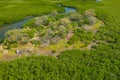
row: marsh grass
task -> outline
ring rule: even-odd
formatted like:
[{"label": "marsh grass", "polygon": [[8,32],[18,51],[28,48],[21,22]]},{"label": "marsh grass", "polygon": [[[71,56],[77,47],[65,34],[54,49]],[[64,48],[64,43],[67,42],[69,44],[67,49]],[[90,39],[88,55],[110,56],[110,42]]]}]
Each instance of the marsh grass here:
[{"label": "marsh grass", "polygon": [[60,9],[61,8],[57,6],[55,2],[48,1],[34,0],[36,1],[28,0],[10,0],[12,1],[6,0],[1,0],[0,3],[0,26],[2,26],[6,24],[13,23],[14,21],[18,21],[23,19],[29,16],[39,16],[44,14],[48,14],[52,12],[53,11],[57,10],[59,11],[63,11]]}]

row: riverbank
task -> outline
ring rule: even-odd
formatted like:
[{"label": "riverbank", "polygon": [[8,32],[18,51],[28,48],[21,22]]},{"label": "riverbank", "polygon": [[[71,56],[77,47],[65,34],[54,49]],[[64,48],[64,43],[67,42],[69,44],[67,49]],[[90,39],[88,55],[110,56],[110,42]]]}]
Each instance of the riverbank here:
[{"label": "riverbank", "polygon": [[[10,59],[15,55],[30,55],[34,53],[36,54],[53,55],[53,56],[58,54],[65,50],[76,49],[87,49],[87,45],[91,44],[93,40],[93,38],[96,34],[100,27],[104,26],[102,21],[98,19],[97,18],[95,13],[92,9],[84,11],[84,14],[82,15],[72,8],[69,9],[68,12],[62,13],[63,14],[56,12],[54,13],[49,15],[45,15],[37,17],[32,18],[32,19],[25,23],[23,28],[19,29],[15,28],[17,29],[10,30],[5,33],[5,38],[2,44],[4,49],[2,54],[6,54],[4,52],[4,50],[6,51],[7,50],[8,57],[9,53],[11,55]],[[65,9],[66,10],[66,6]]]},{"label": "riverbank", "polygon": [[44,14],[48,14],[52,12],[53,11],[59,10],[58,11],[59,13],[60,11],[61,13],[62,9],[56,6],[57,1],[56,3],[51,1],[42,1],[38,0],[32,1],[23,1],[21,2],[17,1],[13,2],[15,1],[1,0],[0,3],[1,4],[3,5],[0,5],[0,26],[2,26],[6,24],[10,24],[16,21],[19,21],[24,19],[25,17],[30,16],[40,16]]},{"label": "riverbank", "polygon": [[[35,16],[33,17],[28,17],[25,19],[21,21],[16,22],[9,25],[8,23],[8,25],[4,25],[4,26],[0,28],[0,41],[2,41],[6,32],[9,30],[15,29],[19,29],[23,27],[25,23],[35,17]],[[65,13],[66,14],[72,12],[76,12],[76,9],[72,7],[69,7],[59,4],[56,5],[60,7],[62,8],[63,6],[64,10],[64,13],[60,13],[60,14],[64,14]],[[53,12],[53,13],[48,14],[46,15],[51,15],[55,13]],[[59,5],[60,5],[61,6],[59,6]],[[36,17],[37,17],[38,16],[36,16]]]}]

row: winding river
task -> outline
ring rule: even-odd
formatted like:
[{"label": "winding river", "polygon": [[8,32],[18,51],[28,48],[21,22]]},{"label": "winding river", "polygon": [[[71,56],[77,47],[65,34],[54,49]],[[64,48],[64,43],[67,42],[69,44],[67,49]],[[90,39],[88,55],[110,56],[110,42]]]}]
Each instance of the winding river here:
[{"label": "winding river", "polygon": [[[11,24],[5,25],[4,26],[0,28],[0,40],[3,40],[4,38],[5,33],[9,30],[15,29],[19,29],[22,28],[25,23],[29,20],[33,18],[34,17],[30,18],[27,18],[21,21],[15,22]],[[62,6],[61,4],[58,4],[59,7],[64,7],[64,13],[66,13],[66,14],[71,12],[75,12],[77,10],[75,8]]]}]

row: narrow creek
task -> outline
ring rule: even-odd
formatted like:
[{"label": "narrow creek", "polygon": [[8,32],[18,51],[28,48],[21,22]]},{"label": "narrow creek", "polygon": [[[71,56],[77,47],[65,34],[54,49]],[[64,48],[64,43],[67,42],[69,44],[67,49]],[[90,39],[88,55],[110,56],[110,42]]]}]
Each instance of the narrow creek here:
[{"label": "narrow creek", "polygon": [[[4,37],[5,33],[9,30],[16,29],[18,29],[22,28],[25,23],[29,20],[35,17],[30,17],[32,18],[27,18],[21,21],[15,22],[11,24],[5,25],[4,26],[0,28],[0,41],[4,39]],[[64,7],[64,13],[66,14],[70,12],[75,12],[77,10],[75,8],[63,6],[60,4],[57,5],[60,7]]]}]

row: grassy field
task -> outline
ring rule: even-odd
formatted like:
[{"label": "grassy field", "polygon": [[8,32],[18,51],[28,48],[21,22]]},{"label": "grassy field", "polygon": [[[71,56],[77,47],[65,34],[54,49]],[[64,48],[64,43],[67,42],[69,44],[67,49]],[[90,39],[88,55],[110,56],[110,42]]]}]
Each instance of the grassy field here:
[{"label": "grassy field", "polygon": [[[84,10],[89,9],[93,9],[97,12],[97,17],[103,21],[104,21],[105,25],[104,27],[100,28],[98,32],[94,37],[94,41],[95,41],[99,40],[105,42],[99,44],[95,46],[90,50],[70,50],[62,52],[57,58],[56,58],[49,56],[34,56],[22,58],[13,61],[7,62],[1,62],[0,65],[0,79],[3,80],[17,80],[15,79],[22,80],[52,80],[101,80],[120,80],[120,0],[103,0],[103,1],[99,3],[93,2],[93,0],[73,0],[75,1],[69,0],[64,0],[62,3],[67,6],[72,6],[76,7],[79,12],[83,13]],[[8,23],[10,16],[9,16],[8,20],[6,15],[10,15],[17,14],[17,12],[12,14],[11,10],[13,9],[6,11],[2,6],[0,13],[0,17],[3,21],[0,23]],[[25,13],[24,17],[21,11],[19,10],[23,9],[19,6],[18,14],[20,12],[21,17],[15,17],[15,19],[10,21],[13,21],[24,18],[26,16],[33,15],[32,11],[29,8]],[[28,4],[27,1],[30,3],[30,2],[35,3],[31,5],[35,5],[42,2],[40,1],[35,1],[25,0],[26,2],[22,3],[22,1],[17,1],[20,3],[13,3],[16,4],[21,4]],[[50,5],[54,4],[53,1],[49,1],[45,0],[44,2],[43,0],[43,4],[48,4],[47,6],[45,5],[43,6],[48,7],[48,5]],[[3,0],[5,1],[0,1],[1,4],[0,5],[3,6],[10,4],[8,0]],[[47,12],[51,9],[50,8],[54,10],[54,6],[52,6],[46,11],[41,12]],[[6,7],[14,7],[10,5]],[[10,14],[5,13],[9,11]],[[13,2],[18,0],[12,0]],[[2,12],[5,12],[3,16]]]},{"label": "grassy field", "polygon": [[34,0],[36,1],[30,0],[10,0],[12,1],[6,0],[0,0],[0,26],[2,26],[6,24],[11,23],[16,21],[21,20],[27,17],[32,16],[39,16],[45,14],[47,14],[53,11],[58,11],[56,10],[60,11],[60,7],[59,9],[56,4],[57,2],[52,1],[48,0]]}]

